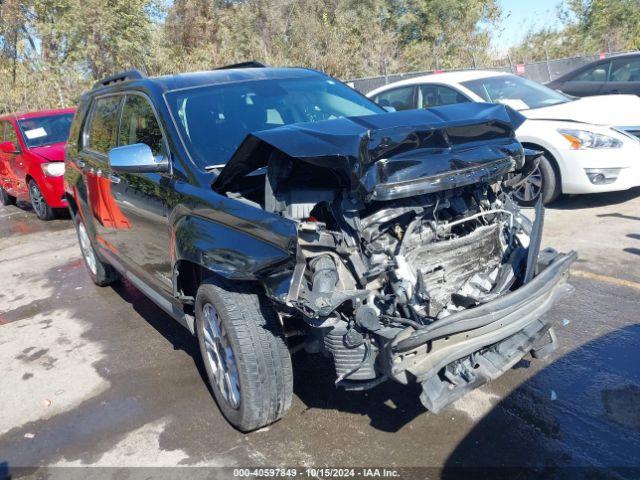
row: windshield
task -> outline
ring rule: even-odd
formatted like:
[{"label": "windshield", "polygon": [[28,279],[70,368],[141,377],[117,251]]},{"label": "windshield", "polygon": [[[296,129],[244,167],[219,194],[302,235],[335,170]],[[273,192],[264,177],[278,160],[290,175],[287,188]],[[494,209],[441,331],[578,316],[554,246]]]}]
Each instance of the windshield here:
[{"label": "windshield", "polygon": [[339,118],[384,113],[384,110],[357,92],[337,81],[326,77],[309,77],[305,78],[257,80],[223,85],[209,86],[169,92],[166,96],[181,135],[194,161],[202,168],[225,164],[250,132],[265,130],[296,123],[315,122]]},{"label": "windshield", "polygon": [[18,121],[21,130],[26,144],[30,148],[53,144],[67,141],[73,117],[73,113],[38,117],[23,119]]},{"label": "windshield", "polygon": [[486,101],[492,103],[502,103],[508,105],[517,110],[532,109],[563,103],[570,101],[568,97],[556,91],[530,80],[512,75],[502,75],[463,82],[462,85],[481,97]]}]

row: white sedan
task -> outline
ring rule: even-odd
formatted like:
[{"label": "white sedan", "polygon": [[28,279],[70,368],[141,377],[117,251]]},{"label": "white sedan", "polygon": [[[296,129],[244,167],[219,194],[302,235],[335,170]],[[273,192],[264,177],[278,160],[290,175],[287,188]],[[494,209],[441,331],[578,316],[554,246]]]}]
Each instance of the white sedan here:
[{"label": "white sedan", "polygon": [[431,107],[464,102],[480,102],[503,103],[521,112],[527,119],[515,133],[523,146],[544,152],[539,167],[515,194],[521,203],[531,206],[541,194],[545,204],[554,201],[561,193],[576,194],[624,190],[640,185],[640,97],[633,95],[596,96],[574,99],[530,80],[507,73],[491,71],[461,71],[421,76],[389,84],[369,92],[367,96],[382,106],[400,110]]}]

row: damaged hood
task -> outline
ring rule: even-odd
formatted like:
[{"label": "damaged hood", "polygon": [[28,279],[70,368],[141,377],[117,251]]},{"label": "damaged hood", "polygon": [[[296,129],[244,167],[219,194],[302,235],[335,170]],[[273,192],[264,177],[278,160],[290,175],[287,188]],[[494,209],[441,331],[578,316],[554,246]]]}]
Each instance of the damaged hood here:
[{"label": "damaged hood", "polygon": [[54,144],[36,147],[32,147],[30,150],[40,156],[47,160],[52,161],[63,161],[65,156],[65,142],[62,142]]},{"label": "damaged hood", "polygon": [[270,157],[276,150],[296,160],[327,168],[338,173],[350,190],[365,200],[384,200],[442,190],[484,181],[495,181],[507,172],[522,166],[524,159],[522,147],[515,138],[514,132],[526,118],[505,105],[468,103],[434,108],[337,119],[311,123],[293,124],[252,133],[247,136],[213,183],[214,190],[223,193],[233,186],[235,180],[267,165]]}]

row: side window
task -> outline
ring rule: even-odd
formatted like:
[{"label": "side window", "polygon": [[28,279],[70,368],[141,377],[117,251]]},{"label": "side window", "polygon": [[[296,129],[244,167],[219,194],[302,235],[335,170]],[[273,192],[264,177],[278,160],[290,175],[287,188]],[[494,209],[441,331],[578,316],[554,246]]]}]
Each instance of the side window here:
[{"label": "side window", "polygon": [[0,122],[0,142],[3,142],[8,141],[8,137],[7,133],[9,129],[11,126],[9,122],[5,120],[1,121]]},{"label": "side window", "polygon": [[414,86],[409,86],[407,87],[402,87],[390,90],[379,94],[375,96],[374,100],[382,107],[391,106],[398,110],[407,110],[415,108],[414,101]]},{"label": "side window", "polygon": [[607,81],[608,73],[612,62],[607,62],[605,63],[596,65],[578,74],[568,81],[583,82],[603,82]]},{"label": "side window", "polygon": [[120,128],[120,146],[143,143],[150,147],[154,156],[162,156],[164,153],[162,132],[159,125],[153,110],[147,99],[139,95],[127,95],[123,107]]},{"label": "side window", "polygon": [[18,150],[20,149],[20,145],[15,129],[14,125],[8,121],[3,122],[3,141],[9,141],[13,143]]},{"label": "side window", "polygon": [[121,96],[108,96],[96,100],[88,129],[88,138],[85,146],[97,152],[107,154],[109,150],[115,147],[117,143],[117,135],[118,113]]},{"label": "side window", "polygon": [[469,102],[469,101],[465,96],[453,89],[448,87],[437,85],[421,85],[419,89],[418,102],[419,108],[427,108],[446,105]]},{"label": "side window", "polygon": [[616,61],[614,60],[610,77],[610,81],[615,82],[636,82],[640,81],[640,59],[621,59]]}]

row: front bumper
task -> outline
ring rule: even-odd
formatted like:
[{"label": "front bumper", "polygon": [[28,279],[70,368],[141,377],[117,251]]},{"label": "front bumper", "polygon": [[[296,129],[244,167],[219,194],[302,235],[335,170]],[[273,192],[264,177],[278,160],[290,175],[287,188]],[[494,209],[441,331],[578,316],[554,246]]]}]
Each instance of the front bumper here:
[{"label": "front bumper", "polygon": [[559,254],[526,285],[502,297],[472,309],[461,311],[435,322],[425,329],[418,330],[406,329],[395,337],[386,348],[389,369],[388,376],[402,383],[408,383],[412,378],[422,384],[423,390],[421,400],[428,409],[435,413],[467,392],[499,376],[516,363],[530,351],[538,351],[538,345],[548,333],[553,345],[554,336],[549,320],[543,317],[558,296],[570,288],[565,282],[569,267],[578,256],[574,251],[567,254]]},{"label": "front bumper", "polygon": [[64,193],[63,176],[53,177],[42,175],[41,177],[36,179],[39,186],[48,205],[53,208],[67,208],[67,202]]},{"label": "front bumper", "polygon": [[[566,150],[562,152],[563,161],[561,174],[562,178],[562,192],[569,194],[582,194],[626,190],[640,185],[640,142],[636,145],[629,142],[619,149],[602,149]],[[617,178],[614,182],[600,185],[594,184],[589,180],[586,172],[591,169],[615,169],[619,170]]]}]

